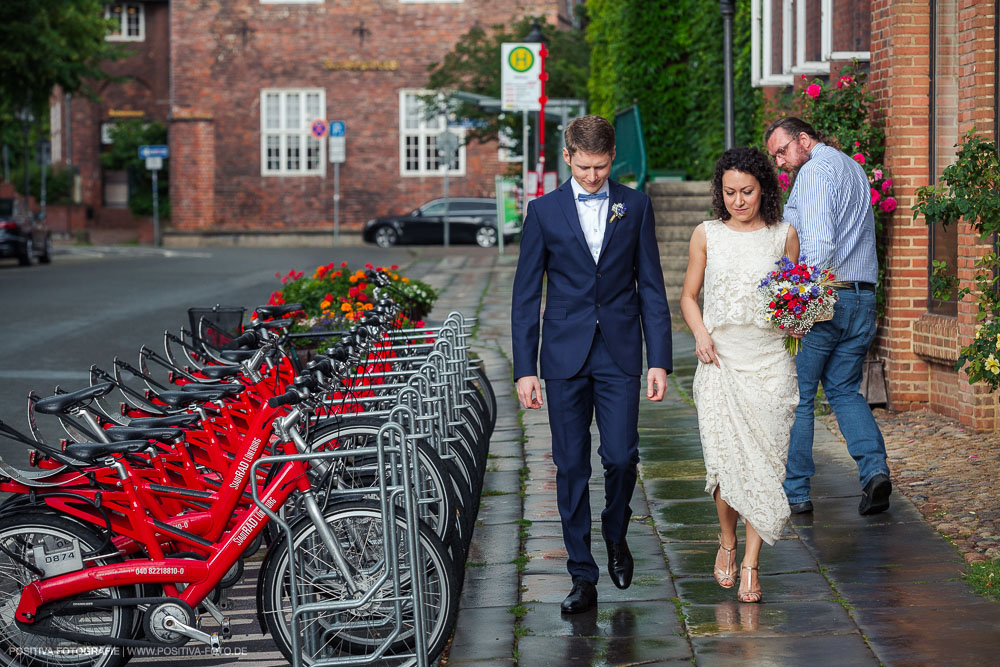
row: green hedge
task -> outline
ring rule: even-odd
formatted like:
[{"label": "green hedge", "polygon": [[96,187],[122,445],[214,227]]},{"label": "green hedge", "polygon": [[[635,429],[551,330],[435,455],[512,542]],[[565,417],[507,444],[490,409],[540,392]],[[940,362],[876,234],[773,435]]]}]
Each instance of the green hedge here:
[{"label": "green hedge", "polygon": [[[588,0],[589,24],[586,35],[591,47],[591,74],[588,87],[592,112],[612,120],[616,111],[632,104],[639,104],[651,168],[684,170],[690,179],[708,179],[724,147],[723,86],[723,24],[718,2],[701,0],[677,0],[655,4],[644,0]],[[737,0],[737,12],[734,21],[734,74],[735,136],[737,145],[759,144],[761,137],[762,94],[750,83],[750,0]]]}]

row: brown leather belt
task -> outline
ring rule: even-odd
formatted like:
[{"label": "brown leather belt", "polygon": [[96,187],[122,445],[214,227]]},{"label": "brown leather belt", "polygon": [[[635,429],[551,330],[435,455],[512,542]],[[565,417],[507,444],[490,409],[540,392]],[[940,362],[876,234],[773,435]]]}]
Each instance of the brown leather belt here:
[{"label": "brown leather belt", "polygon": [[866,291],[875,292],[876,288],[875,284],[868,282],[849,281],[847,282],[834,282],[830,284],[837,289],[848,289],[856,291]]}]

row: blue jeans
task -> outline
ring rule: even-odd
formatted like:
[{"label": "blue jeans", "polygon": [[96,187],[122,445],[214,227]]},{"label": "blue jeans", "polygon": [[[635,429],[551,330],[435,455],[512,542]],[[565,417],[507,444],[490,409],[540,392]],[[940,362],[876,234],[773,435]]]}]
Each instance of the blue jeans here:
[{"label": "blue jeans", "polygon": [[796,358],[800,400],[791,432],[784,488],[789,504],[810,500],[810,478],[816,472],[813,460],[814,403],[820,381],[851,454],[857,464],[862,488],[877,474],[889,475],[883,438],[866,401],[859,392],[863,362],[876,330],[875,296],[873,292],[846,288],[839,290],[833,320],[816,323],[813,328],[802,340],[802,347]]}]

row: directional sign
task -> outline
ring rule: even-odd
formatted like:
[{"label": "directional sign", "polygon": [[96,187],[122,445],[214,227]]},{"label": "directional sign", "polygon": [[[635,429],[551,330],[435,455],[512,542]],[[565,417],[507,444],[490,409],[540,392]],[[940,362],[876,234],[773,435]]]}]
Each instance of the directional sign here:
[{"label": "directional sign", "polygon": [[344,121],[330,121],[329,126],[328,153],[328,158],[330,163],[344,163],[346,160],[346,130]]},{"label": "directional sign", "polygon": [[327,131],[327,125],[326,120],[318,119],[313,121],[311,125],[311,132],[314,137],[318,139],[324,137]]},{"label": "directional sign", "polygon": [[450,166],[454,159],[459,146],[459,137],[455,134],[446,130],[437,135],[436,140],[436,146],[441,155],[441,167]]},{"label": "directional sign", "polygon": [[158,170],[162,169],[163,165],[163,158],[157,157],[147,157],[145,160],[146,168],[149,170]]},{"label": "directional sign", "polygon": [[542,43],[501,43],[501,108],[506,111],[536,111],[540,109],[541,83],[539,77],[541,73],[541,59],[539,53]]},{"label": "directional sign", "polygon": [[144,159],[153,157],[162,158],[169,158],[169,150],[167,145],[143,145],[138,148],[139,157]]}]

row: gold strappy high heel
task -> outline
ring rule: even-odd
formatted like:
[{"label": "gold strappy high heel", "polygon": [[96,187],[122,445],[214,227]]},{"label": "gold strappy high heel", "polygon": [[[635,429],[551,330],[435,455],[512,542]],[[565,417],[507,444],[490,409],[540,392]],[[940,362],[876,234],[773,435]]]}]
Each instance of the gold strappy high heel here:
[{"label": "gold strappy high heel", "polygon": [[719,535],[719,551],[716,556],[716,560],[718,560],[718,553],[723,551],[727,553],[727,567],[725,571],[715,566],[713,575],[718,584],[725,589],[730,589],[735,585],[736,581],[734,567],[735,569],[736,552],[738,543],[731,548],[723,546],[721,535]]},{"label": "gold strappy high heel", "polygon": [[[749,603],[759,603],[762,598],[762,591],[750,591],[749,589],[753,582],[754,573],[760,569],[756,566],[743,565],[740,569],[749,571],[749,575],[745,577],[741,577],[742,581],[746,583],[748,590],[745,591],[742,590],[738,591],[738,598],[740,602]],[[756,578],[759,586],[759,571]]]}]

